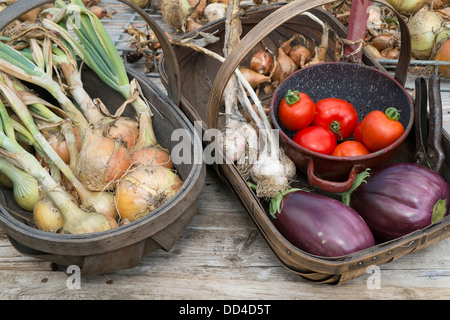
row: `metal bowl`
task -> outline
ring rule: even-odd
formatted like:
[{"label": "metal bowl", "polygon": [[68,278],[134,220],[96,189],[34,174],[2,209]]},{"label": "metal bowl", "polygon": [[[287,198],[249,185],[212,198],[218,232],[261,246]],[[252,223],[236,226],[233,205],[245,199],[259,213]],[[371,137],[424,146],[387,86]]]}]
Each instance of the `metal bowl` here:
[{"label": "metal bowl", "polygon": [[[274,128],[280,130],[280,144],[284,149],[286,153],[294,162],[299,170],[307,174],[309,184],[324,191],[335,192],[344,192],[350,189],[357,174],[367,168],[373,168],[386,163],[394,157],[402,143],[408,135],[412,127],[414,119],[414,106],[410,94],[393,78],[386,73],[370,67],[347,62],[332,62],[318,64],[302,68],[285,79],[275,90],[270,103],[271,117]],[[280,124],[278,114],[278,106],[288,90],[296,90],[306,93],[315,102],[325,98],[334,97],[348,101],[355,107],[360,121],[370,112],[374,110],[384,110],[388,107],[396,107],[401,113],[400,121],[405,129],[401,137],[391,145],[381,150],[363,156],[349,157],[337,157],[318,153],[307,149],[295,143],[292,139],[296,132],[288,130]]]}]

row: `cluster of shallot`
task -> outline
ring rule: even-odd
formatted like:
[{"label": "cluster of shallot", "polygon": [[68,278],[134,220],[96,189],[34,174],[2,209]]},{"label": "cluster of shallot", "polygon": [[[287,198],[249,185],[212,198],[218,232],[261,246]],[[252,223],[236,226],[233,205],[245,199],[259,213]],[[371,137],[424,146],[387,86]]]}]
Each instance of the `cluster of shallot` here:
[{"label": "cluster of shallot", "polygon": [[302,35],[296,34],[288,40],[282,43],[278,48],[276,53],[272,52],[269,48],[264,48],[260,49],[251,56],[248,66],[239,66],[240,70],[252,87],[254,89],[264,84],[264,92],[267,93],[280,83],[287,77],[300,68],[304,67],[311,61],[313,54],[313,50],[303,41],[293,44],[294,40],[302,39]]}]

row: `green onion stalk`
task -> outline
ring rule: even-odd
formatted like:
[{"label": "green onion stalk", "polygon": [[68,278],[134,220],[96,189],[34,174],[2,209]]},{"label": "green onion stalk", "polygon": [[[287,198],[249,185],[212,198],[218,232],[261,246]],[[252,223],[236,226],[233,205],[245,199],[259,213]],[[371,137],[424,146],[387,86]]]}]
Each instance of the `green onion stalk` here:
[{"label": "green onion stalk", "polygon": [[0,71],[26,82],[32,83],[47,90],[60,104],[62,108],[69,116],[81,134],[86,130],[88,123],[85,117],[74,104],[66,95],[59,83],[55,81],[49,73],[43,68],[38,66],[33,62],[27,58],[21,53],[10,46],[0,41]]},{"label": "green onion stalk", "polygon": [[[39,184],[48,195],[60,212],[64,219],[63,232],[75,234],[88,233],[105,231],[117,227],[117,223],[110,217],[97,212],[88,212],[79,207],[77,203],[65,191],[51,176],[47,170],[41,166],[40,162],[31,154],[24,149],[14,138],[7,135],[4,130],[0,130],[0,150],[4,156],[20,166],[23,171],[34,177]],[[5,126],[3,122],[2,129]]]},{"label": "green onion stalk", "polygon": [[[37,26],[33,26],[27,30],[30,31],[39,30],[44,38],[44,41],[39,41],[35,38],[27,38],[30,45],[30,53],[28,53],[37,65],[49,72],[54,68],[61,70],[67,85],[67,89],[88,121],[95,129],[100,134],[114,139],[123,144],[129,151],[135,145],[138,134],[138,122],[127,117],[117,116],[111,116],[107,110],[103,109],[104,113],[99,110],[104,105],[99,101],[97,105],[84,88],[79,68],[74,53],[64,40],[59,39],[55,34],[46,29]],[[26,31],[21,33],[26,34]]]},{"label": "green onion stalk", "polygon": [[[47,156],[51,163],[55,164],[61,172],[73,186],[77,192],[80,198],[82,206],[87,210],[92,210],[109,216],[116,220],[118,214],[114,204],[114,196],[109,192],[94,192],[85,187],[76,176],[69,166],[65,163],[39,130],[35,123],[32,115],[29,109],[17,94],[11,82],[9,86],[8,85],[0,81],[0,91],[8,102],[15,113],[19,118],[23,124],[33,137],[38,145]],[[4,74],[4,78],[8,84],[7,76]]]},{"label": "green onion stalk", "polygon": [[69,51],[60,49],[66,45],[60,42],[58,47],[55,46],[52,48],[54,65],[61,70],[67,83],[70,92],[73,98],[77,103],[88,121],[101,134],[116,140],[129,150],[135,145],[137,138],[139,134],[138,129],[138,122],[133,119],[119,115],[109,115],[107,109],[102,113],[100,109],[103,105],[98,99],[98,106],[84,88],[80,72],[76,61],[73,56],[66,53]]},{"label": "green onion stalk", "polygon": [[[6,85],[7,84],[12,87],[20,98],[28,107],[35,120],[36,124],[40,123],[40,131],[62,159],[65,163],[69,164],[70,168],[75,172],[79,149],[81,148],[81,139],[75,135],[76,129],[68,119],[68,116],[59,108],[38,97],[28,89],[18,79],[11,79],[3,74],[0,74],[0,81]],[[59,182],[62,181],[60,175],[60,170],[48,157],[34,138],[24,126],[14,119],[10,119],[13,128],[19,141],[34,148],[38,157],[42,158],[47,164],[51,170],[52,177]],[[65,115],[63,119],[48,108],[52,108]]]},{"label": "green onion stalk", "polygon": [[[72,47],[74,52],[109,86],[123,95],[133,106],[139,123],[139,135],[136,143],[131,150],[133,163],[137,165],[151,162],[160,164],[170,168],[173,167],[168,151],[160,146],[154,132],[152,120],[153,115],[147,101],[141,96],[136,78],[130,82],[122,59],[100,20],[78,0],[71,0],[67,6],[61,1],[55,1],[64,15],[64,20],[59,20],[63,15],[59,14],[55,15],[55,21],[43,18],[42,26],[57,33]],[[79,41],[72,36],[62,24],[72,28]]]},{"label": "green onion stalk", "polygon": [[[31,55],[36,64],[44,63],[45,67],[41,65],[41,70],[50,70],[54,67],[58,67],[62,70],[69,70],[73,71],[65,77],[68,81],[68,88],[76,99],[80,97],[84,101],[78,100],[81,110],[84,111],[89,125],[81,133],[82,146],[77,158],[75,174],[78,178],[89,190],[99,192],[115,189],[115,182],[130,168],[130,153],[126,146],[125,140],[129,141],[129,138],[124,138],[123,132],[127,132],[128,136],[132,136],[133,144],[138,133],[137,128],[137,122],[133,120],[135,130],[129,128],[133,128],[133,124],[127,127],[123,123],[131,123],[125,119],[113,119],[100,116],[97,108],[82,87],[81,76],[78,71],[76,61],[71,53],[70,48],[47,30],[43,29],[44,39],[42,46],[31,38],[30,43],[35,43],[27,55]],[[67,113],[69,118],[72,116]]]},{"label": "green onion stalk", "polygon": [[13,188],[13,192],[14,198],[17,204],[23,209],[29,212],[33,211],[35,205],[39,198],[39,187],[36,179],[16,166],[9,160],[3,156],[0,156],[0,172],[6,176],[11,181]]}]

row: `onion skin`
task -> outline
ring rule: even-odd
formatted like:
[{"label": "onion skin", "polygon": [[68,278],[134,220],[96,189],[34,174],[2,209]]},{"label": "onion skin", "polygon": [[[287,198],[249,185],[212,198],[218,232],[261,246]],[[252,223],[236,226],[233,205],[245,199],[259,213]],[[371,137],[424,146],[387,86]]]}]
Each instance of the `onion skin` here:
[{"label": "onion skin", "polygon": [[371,56],[376,59],[382,59],[384,58],[381,54],[377,48],[370,44],[366,44],[364,47],[365,51]]},{"label": "onion skin", "polygon": [[[70,156],[67,144],[64,135],[57,129],[42,129],[41,132],[52,147],[66,164],[70,164]],[[77,128],[74,127],[73,129],[76,140],[77,147],[80,152],[82,146],[82,142]]]},{"label": "onion skin", "polygon": [[[448,40],[442,41],[440,42],[438,51],[436,54],[435,59],[439,61],[450,61],[450,39],[446,39]],[[438,67],[439,73],[442,77],[449,78],[450,76],[450,66],[445,66],[443,65]]]},{"label": "onion skin", "polygon": [[331,257],[344,256],[370,247],[375,244],[374,238],[368,226],[355,211],[338,200],[320,195],[298,190],[287,194],[283,197],[280,213],[275,215],[275,219],[272,220],[275,226],[279,231],[291,244],[304,251],[318,256]]},{"label": "onion skin", "polygon": [[175,195],[182,186],[182,182],[176,173],[171,170],[161,166],[153,165],[148,166],[140,166],[127,172],[118,183],[115,196],[115,201],[118,212],[122,221],[130,222],[143,217],[155,210]]},{"label": "onion skin", "polygon": [[258,73],[263,74],[268,74],[271,70],[273,66],[273,59],[272,57],[268,52],[264,50],[259,50],[261,51],[256,52],[251,58],[249,66],[250,69]]},{"label": "onion skin", "polygon": [[101,129],[104,136],[114,139],[121,143],[127,150],[131,150],[134,146],[138,139],[139,131],[139,125],[137,121],[133,119],[125,117],[120,117],[115,119],[109,118],[105,118],[99,121],[96,125]]},{"label": "onion skin", "polygon": [[399,43],[398,42],[392,34],[386,33],[387,34],[382,34],[375,37],[370,43],[372,45],[381,52],[382,51],[386,49],[391,48],[397,45]]},{"label": "onion skin", "polygon": [[297,64],[286,54],[284,50],[280,47],[278,50],[278,56],[275,60],[274,62],[274,66],[271,72],[272,76],[272,80],[280,83],[288,76],[298,69]]},{"label": "onion skin", "polygon": [[259,84],[271,82],[271,78],[260,73],[256,72],[251,69],[244,66],[239,66],[239,70],[249,83],[254,90]]},{"label": "onion skin", "polygon": [[35,223],[39,230],[56,233],[62,229],[64,225],[64,219],[62,215],[59,210],[45,192],[44,192],[36,203],[33,212],[33,218]]},{"label": "onion skin", "polygon": [[418,11],[426,4],[427,0],[387,0],[387,2],[391,4],[395,9],[401,13],[405,13],[412,14],[416,13]]},{"label": "onion skin", "polygon": [[123,174],[127,171],[131,163],[130,161],[131,157],[129,151],[118,142],[116,140],[108,138],[96,132],[93,128],[90,127],[86,130],[82,148],[77,162],[76,173],[81,182],[91,191],[99,191],[110,190],[115,187],[114,181],[118,181]]},{"label": "onion skin", "polygon": [[442,30],[439,34],[435,34],[441,29],[442,23],[442,19],[435,13],[429,10],[424,10],[417,13],[410,19],[408,23],[408,27],[410,31],[411,37],[411,47],[413,56],[417,59],[426,60],[430,58],[435,41],[443,31]]},{"label": "onion skin", "polygon": [[306,46],[299,44],[292,47],[289,52],[289,57],[295,62],[297,66],[301,68],[305,66],[311,59],[312,57],[312,53]]},{"label": "onion skin", "polygon": [[[352,194],[350,200],[350,206],[358,212],[367,223],[376,237],[383,241],[394,239],[428,226],[434,222],[439,220],[448,213],[448,208],[450,199],[447,184],[443,178],[435,172],[418,164],[408,163],[398,163],[383,167],[374,172],[367,182],[360,185]],[[446,211],[433,217],[433,208],[438,201],[445,201],[442,209]]]},{"label": "onion skin", "polygon": [[169,169],[173,169],[173,164],[167,151],[158,145],[156,146],[150,146],[146,148],[142,149],[136,151],[131,154],[131,161],[134,166],[145,165],[143,166],[152,165],[160,165],[165,167]]}]

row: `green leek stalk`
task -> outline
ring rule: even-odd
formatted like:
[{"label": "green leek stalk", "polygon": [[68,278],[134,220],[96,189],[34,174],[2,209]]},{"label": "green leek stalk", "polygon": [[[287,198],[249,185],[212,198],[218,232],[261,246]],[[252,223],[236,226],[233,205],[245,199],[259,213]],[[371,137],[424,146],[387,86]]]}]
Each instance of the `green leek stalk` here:
[{"label": "green leek stalk", "polygon": [[32,212],[35,205],[39,198],[39,186],[37,181],[34,177],[29,174],[18,168],[8,160],[2,156],[0,158],[0,172],[6,176],[11,182],[13,186],[13,192],[14,198],[17,204],[23,209],[29,212]]},{"label": "green leek stalk", "polygon": [[108,192],[93,192],[88,189],[80,182],[71,169],[60,157],[44,137],[37,127],[29,110],[13,89],[0,81],[0,90],[16,114],[36,141],[39,146],[48,157],[51,163],[55,164],[61,172],[70,182],[77,191],[80,197],[83,207],[87,210],[95,210],[95,211],[109,216],[113,218],[117,218],[117,211],[114,205],[114,198],[112,194]]}]

